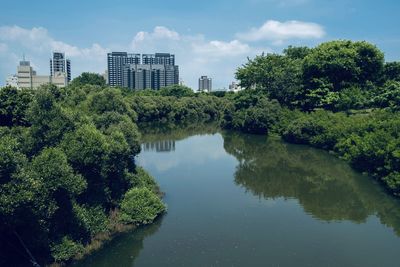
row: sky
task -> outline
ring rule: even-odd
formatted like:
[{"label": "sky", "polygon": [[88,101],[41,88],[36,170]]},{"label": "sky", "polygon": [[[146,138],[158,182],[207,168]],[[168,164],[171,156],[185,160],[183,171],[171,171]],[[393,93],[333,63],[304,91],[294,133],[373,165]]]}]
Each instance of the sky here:
[{"label": "sky", "polygon": [[114,51],[124,51],[132,53],[146,53],[165,52],[174,54],[180,69],[180,77],[187,85],[197,90],[198,78],[203,75],[213,77],[213,89],[228,87],[229,83],[235,80],[235,71],[250,58],[262,53],[281,53],[283,49],[289,45],[314,47],[322,42],[338,39],[365,40],[375,44],[384,52],[387,61],[400,61],[400,1],[396,0],[371,1],[367,0],[244,0],[240,1],[230,0],[197,1],[165,0],[140,1],[132,0],[94,1],[86,0],[50,1],[46,0],[34,1],[27,0],[19,1],[0,0],[0,86],[4,86],[7,75],[16,74],[16,67],[24,54],[39,75],[49,75],[49,60],[53,51],[65,52],[66,56],[71,59],[72,76],[76,77],[83,72],[92,72],[103,73],[106,69],[106,53]]}]

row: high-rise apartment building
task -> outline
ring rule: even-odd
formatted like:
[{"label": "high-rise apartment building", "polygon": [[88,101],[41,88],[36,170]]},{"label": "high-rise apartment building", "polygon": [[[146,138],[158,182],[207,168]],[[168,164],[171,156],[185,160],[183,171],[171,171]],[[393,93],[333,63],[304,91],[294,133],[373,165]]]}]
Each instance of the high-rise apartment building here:
[{"label": "high-rise apartment building", "polygon": [[143,54],[142,57],[142,64],[152,64],[171,65],[175,65],[175,55],[167,53],[156,53],[154,54]]},{"label": "high-rise apartment building", "polygon": [[61,75],[62,76],[63,73],[66,78],[68,84],[71,80],[71,64],[70,60],[65,58],[65,54],[60,52],[53,52],[53,56],[50,60],[50,77],[54,78],[58,77],[59,80]]},{"label": "high-rise apartment building", "polygon": [[107,54],[107,63],[108,69],[107,67],[108,77],[108,84],[111,86],[123,86],[123,75],[124,69],[127,64],[140,64],[140,54],[129,54],[126,52],[113,52]]},{"label": "high-rise apartment building", "polygon": [[157,64],[130,64],[125,67],[123,75],[124,79],[123,82],[123,86],[132,89],[136,89],[140,90],[145,89],[159,89],[171,85],[179,83],[179,77],[178,66],[171,65]]},{"label": "high-rise apartment building", "polygon": [[179,69],[177,65],[175,65],[175,56],[167,53],[143,54],[141,58],[139,54],[129,54],[125,52],[114,52],[108,54],[108,81],[110,86],[120,86],[138,90],[150,88],[153,89],[159,89],[163,87],[179,83]]},{"label": "high-rise apartment building", "polygon": [[208,76],[201,76],[198,81],[199,85],[198,90],[201,92],[211,92],[212,88],[212,79],[207,77]]}]

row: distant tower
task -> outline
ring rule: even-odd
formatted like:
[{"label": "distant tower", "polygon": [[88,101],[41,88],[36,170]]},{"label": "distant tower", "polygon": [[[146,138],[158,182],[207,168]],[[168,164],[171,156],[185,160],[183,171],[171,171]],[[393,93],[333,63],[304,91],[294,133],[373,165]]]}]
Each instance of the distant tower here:
[{"label": "distant tower", "polygon": [[65,54],[60,52],[53,52],[53,56],[50,60],[50,76],[53,77],[59,76],[59,74],[65,74],[68,84],[71,80],[71,64],[70,60],[65,58]]},{"label": "distant tower", "polygon": [[207,77],[208,76],[201,76],[199,79],[199,86],[198,90],[201,92],[211,92],[212,88],[212,79]]},{"label": "distant tower", "polygon": [[18,88],[25,88],[32,89],[33,87],[33,78],[36,74],[36,73],[30,65],[30,62],[25,60],[25,55],[23,55],[23,60],[22,60],[17,68],[17,72]]},{"label": "distant tower", "polygon": [[119,86],[129,88],[134,90],[151,89],[157,90],[163,87],[179,83],[179,67],[175,63],[175,55],[167,53],[143,54],[129,54],[126,52],[113,52],[107,54],[108,74],[108,84],[111,86]]},{"label": "distant tower", "polygon": [[140,54],[129,54],[126,52],[113,52],[107,54],[107,62],[108,66],[107,70],[108,80],[108,84],[111,86],[123,86],[123,74],[125,66],[129,64],[140,64]]}]

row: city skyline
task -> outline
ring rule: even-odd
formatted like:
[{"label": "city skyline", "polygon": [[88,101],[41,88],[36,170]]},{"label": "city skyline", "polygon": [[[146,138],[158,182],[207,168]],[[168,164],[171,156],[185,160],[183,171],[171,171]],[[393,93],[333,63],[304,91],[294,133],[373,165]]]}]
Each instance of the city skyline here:
[{"label": "city skyline", "polygon": [[[225,88],[234,78],[235,69],[247,61],[247,57],[252,57],[263,52],[280,52],[289,45],[301,45],[314,46],[322,42],[335,39],[365,40],[375,44],[384,51],[387,61],[400,60],[400,41],[396,10],[400,8],[400,3],[383,1],[378,4],[371,1],[343,1],[287,0],[255,0],[233,1],[220,0],[211,2],[194,3],[172,0],[166,5],[158,0],[150,4],[125,1],[118,1],[111,7],[104,1],[89,2],[69,1],[60,13],[51,12],[51,2],[44,1],[16,6],[13,1],[2,1],[0,13],[0,86],[5,84],[6,77],[13,73],[24,52],[38,73],[47,73],[48,65],[48,55],[53,51],[60,50],[65,52],[74,62],[72,78],[85,71],[103,73],[107,67],[106,53],[113,51],[132,51],[143,54],[155,51],[166,52],[175,54],[180,63],[180,75],[189,87],[196,88],[198,77],[207,72],[214,80],[214,88]],[[132,8],[139,14],[148,14],[140,17],[132,16]],[[204,13],[210,14],[206,19]]]}]

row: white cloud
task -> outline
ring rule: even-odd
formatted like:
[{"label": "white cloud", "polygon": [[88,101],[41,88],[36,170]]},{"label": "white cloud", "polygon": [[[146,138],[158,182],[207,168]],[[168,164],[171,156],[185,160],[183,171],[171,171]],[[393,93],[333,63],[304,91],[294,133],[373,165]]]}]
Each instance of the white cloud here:
[{"label": "white cloud", "polygon": [[238,33],[237,36],[240,40],[253,41],[268,40],[278,44],[284,41],[291,39],[317,39],[321,38],[325,36],[325,32],[323,27],[318,24],[310,22],[305,22],[293,20],[284,22],[281,22],[273,20],[267,20],[261,27],[257,28],[253,28],[249,31],[244,33]]},{"label": "white cloud", "polygon": [[11,43],[16,43],[22,46],[28,50],[39,52],[43,52],[44,51],[48,53],[52,51],[60,51],[65,52],[68,57],[84,57],[88,58],[92,56],[104,56],[106,49],[102,48],[99,44],[94,44],[88,48],[80,48],[55,39],[51,37],[46,29],[42,27],[33,27],[32,29],[28,29],[24,28],[14,25],[15,26],[4,26],[0,27],[0,40],[5,41]]},{"label": "white cloud", "polygon": [[251,50],[250,45],[242,43],[238,40],[234,40],[229,42],[215,40],[208,42],[198,42],[200,43],[194,42],[192,45],[194,53],[205,55],[203,56],[218,57],[234,56],[243,55],[249,53]]},{"label": "white cloud", "polygon": [[[26,54],[26,59],[31,61],[31,65],[36,69],[39,74],[44,75],[49,73],[49,60],[52,51],[57,51],[64,52],[67,58],[71,58],[72,73],[74,77],[85,71],[102,72],[106,69],[106,54],[109,50],[94,42],[91,46],[82,48],[56,39],[49,34],[48,30],[42,27],[25,28],[14,25],[15,26],[0,26],[0,53],[18,55],[20,60],[23,54]],[[0,81],[7,75],[15,72],[17,62],[5,62],[1,67],[2,71]]]},{"label": "white cloud", "polygon": [[135,49],[136,48],[143,42],[146,41],[153,41],[168,40],[179,41],[180,39],[180,35],[175,31],[171,30],[166,27],[162,26],[156,26],[152,32],[141,31],[136,34],[131,44],[131,47]]},{"label": "white cloud", "polygon": [[8,48],[7,44],[3,43],[0,43],[0,53],[3,53],[7,51],[8,49]]}]

